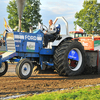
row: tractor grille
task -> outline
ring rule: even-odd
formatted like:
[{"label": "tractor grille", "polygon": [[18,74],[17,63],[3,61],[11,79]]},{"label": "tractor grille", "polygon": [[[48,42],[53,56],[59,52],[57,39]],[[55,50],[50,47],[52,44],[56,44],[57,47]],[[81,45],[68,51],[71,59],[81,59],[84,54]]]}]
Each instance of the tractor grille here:
[{"label": "tractor grille", "polygon": [[14,39],[8,39],[6,40],[7,44],[7,50],[10,51],[15,51],[15,44]]}]

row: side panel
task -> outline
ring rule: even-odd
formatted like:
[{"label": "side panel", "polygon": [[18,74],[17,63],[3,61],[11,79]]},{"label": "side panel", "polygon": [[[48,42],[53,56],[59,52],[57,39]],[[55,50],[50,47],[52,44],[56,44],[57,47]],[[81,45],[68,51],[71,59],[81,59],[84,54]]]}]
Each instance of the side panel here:
[{"label": "side panel", "polygon": [[39,52],[43,45],[43,38],[44,34],[40,31],[35,32],[37,33],[26,33],[18,32],[14,32],[14,36],[16,51],[19,52],[30,52],[39,53]]},{"label": "side panel", "polygon": [[40,50],[40,55],[54,55],[55,48],[54,47],[51,49],[44,49],[44,48]]},{"label": "side panel", "polygon": [[79,39],[79,43],[80,41],[84,47],[84,50],[96,50],[94,51],[99,50],[100,52],[100,37],[99,36],[97,37],[81,37],[77,38]]},{"label": "side panel", "polygon": [[99,50],[100,52],[100,40],[95,40],[94,43],[94,50]]},{"label": "side panel", "polygon": [[81,37],[83,38],[79,38],[79,42],[81,42],[84,47],[84,50],[94,50],[94,39],[93,41],[92,37]]},{"label": "side panel", "polygon": [[84,50],[94,50],[94,40],[90,39],[82,39],[78,42],[81,42],[84,47]]}]

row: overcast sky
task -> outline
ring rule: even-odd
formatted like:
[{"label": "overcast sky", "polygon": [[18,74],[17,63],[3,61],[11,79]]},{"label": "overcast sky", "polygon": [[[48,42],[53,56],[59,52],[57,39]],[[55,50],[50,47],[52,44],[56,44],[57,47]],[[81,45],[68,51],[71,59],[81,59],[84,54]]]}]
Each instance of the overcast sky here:
[{"label": "overcast sky", "polygon": [[[51,19],[53,20],[57,17],[63,16],[67,20],[68,24],[69,31],[74,31],[74,23],[73,23],[75,20],[74,15],[75,17],[75,13],[80,11],[82,8],[82,7],[84,0],[40,0],[41,4],[40,8],[41,8],[40,14],[42,15],[43,24],[47,26],[48,26],[48,20]],[[7,17],[8,17],[7,9],[6,9],[9,2],[9,0],[0,0],[0,9],[1,7],[0,12],[0,34],[2,34],[5,28],[4,27],[4,18],[8,21]],[[63,23],[60,19],[58,22],[60,24],[61,24],[62,27],[61,28],[63,33],[67,32],[65,30],[65,26],[64,21]]]}]

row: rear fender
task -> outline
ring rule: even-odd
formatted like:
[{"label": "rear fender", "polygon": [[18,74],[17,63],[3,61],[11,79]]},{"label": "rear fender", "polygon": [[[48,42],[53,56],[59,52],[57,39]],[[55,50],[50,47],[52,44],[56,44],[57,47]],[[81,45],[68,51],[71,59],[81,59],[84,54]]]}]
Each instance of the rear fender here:
[{"label": "rear fender", "polygon": [[60,37],[63,37],[59,40],[55,40],[52,45],[53,46],[58,46],[63,40],[68,39],[73,39],[71,36],[67,35],[63,35]]}]

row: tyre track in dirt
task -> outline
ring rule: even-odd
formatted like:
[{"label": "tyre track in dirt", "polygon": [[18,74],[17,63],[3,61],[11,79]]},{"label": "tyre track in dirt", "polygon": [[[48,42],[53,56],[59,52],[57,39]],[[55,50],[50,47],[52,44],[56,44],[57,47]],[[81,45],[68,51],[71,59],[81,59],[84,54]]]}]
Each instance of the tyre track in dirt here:
[{"label": "tyre track in dirt", "polygon": [[42,74],[36,74],[32,73],[32,76],[29,78],[25,80],[21,79],[18,78],[15,72],[15,65],[13,65],[9,64],[8,71],[4,76],[0,77],[0,97],[10,96],[13,95],[33,93],[38,92],[50,90],[53,90],[65,88],[69,88],[73,87],[73,88],[77,87],[81,87],[87,85],[93,85],[100,84],[100,75],[87,75],[71,76],[72,77],[64,76],[59,76],[56,72],[50,71],[48,71]]}]

